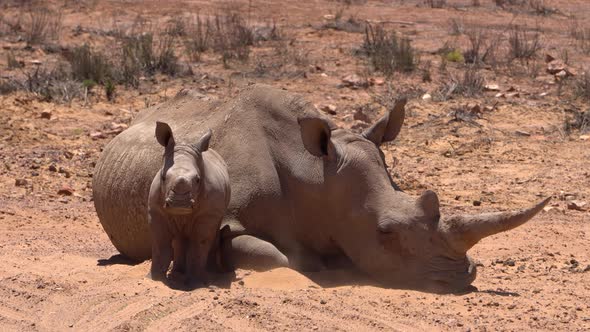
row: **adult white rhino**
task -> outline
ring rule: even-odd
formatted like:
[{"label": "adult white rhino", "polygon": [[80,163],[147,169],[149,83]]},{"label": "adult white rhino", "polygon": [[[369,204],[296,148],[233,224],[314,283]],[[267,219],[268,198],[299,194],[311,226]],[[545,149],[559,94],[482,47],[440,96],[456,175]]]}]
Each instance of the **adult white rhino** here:
[{"label": "adult white rhino", "polygon": [[462,290],[470,285],[476,276],[476,267],[465,253],[482,238],[523,224],[543,208],[548,199],[529,209],[511,212],[440,217],[438,197],[429,190],[416,199],[397,189],[387,171],[380,145],[396,138],[403,124],[405,100],[400,101],[383,117],[361,135],[335,127],[331,121],[321,116],[311,104],[298,95],[263,85],[254,85],[246,89],[229,102],[210,102],[189,91],[182,91],[170,101],[142,111],[129,128],[111,141],[105,148],[96,166],[93,183],[94,202],[100,221],[116,248],[131,259],[141,260],[150,258],[150,238],[146,215],[149,186],[161,164],[162,149],[153,138],[156,121],[167,122],[184,141],[197,140],[210,127],[214,133],[211,145],[228,164],[232,196],[222,232],[222,258],[235,266],[261,269],[276,266],[287,266],[300,270],[318,270],[334,261],[348,261],[385,286],[442,292]]}]

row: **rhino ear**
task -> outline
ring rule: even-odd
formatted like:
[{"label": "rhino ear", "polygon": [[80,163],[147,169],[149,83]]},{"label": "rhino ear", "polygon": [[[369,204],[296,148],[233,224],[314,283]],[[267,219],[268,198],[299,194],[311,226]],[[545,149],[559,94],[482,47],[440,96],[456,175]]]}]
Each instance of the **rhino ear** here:
[{"label": "rhino ear", "polygon": [[170,140],[174,138],[173,137],[172,131],[170,127],[167,123],[161,122],[156,122],[155,136],[159,144],[165,147],[167,147]]},{"label": "rhino ear", "polygon": [[423,212],[425,216],[434,221],[438,222],[440,215],[440,205],[438,197],[434,191],[427,190],[418,198],[417,203],[419,207]]},{"label": "rhino ear", "polygon": [[380,146],[382,143],[394,140],[400,132],[405,116],[405,105],[407,101],[406,97],[396,101],[396,102],[393,108],[384,116],[380,119],[372,126],[364,131],[362,135],[367,139],[373,142],[375,145]]},{"label": "rhino ear", "polygon": [[207,151],[209,147],[209,143],[212,136],[212,131],[213,130],[209,129],[208,130],[199,140],[195,145],[195,149],[199,151],[199,152],[203,152]]},{"label": "rhino ear", "polygon": [[330,126],[326,120],[318,117],[307,117],[303,118],[299,118],[298,122],[300,126],[302,140],[305,148],[312,154],[319,157],[328,155],[330,150],[331,130]]}]

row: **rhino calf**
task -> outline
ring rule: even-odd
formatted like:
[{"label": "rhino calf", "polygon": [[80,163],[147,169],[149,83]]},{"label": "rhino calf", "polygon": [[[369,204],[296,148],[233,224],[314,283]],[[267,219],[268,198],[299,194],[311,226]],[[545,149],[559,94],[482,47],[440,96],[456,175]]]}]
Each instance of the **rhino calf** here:
[{"label": "rhino calf", "polygon": [[183,275],[186,282],[204,281],[208,280],[207,264],[214,256],[216,252],[215,245],[219,238],[218,231],[230,199],[229,177],[226,164],[220,155],[208,148],[211,135],[211,129],[195,143],[175,142],[170,125],[157,121],[155,133],[158,143],[164,147],[163,166],[155,176],[151,184],[148,201],[148,222],[151,230],[152,248],[152,262],[149,276],[154,280],[165,281],[170,264],[173,260],[172,275]]}]

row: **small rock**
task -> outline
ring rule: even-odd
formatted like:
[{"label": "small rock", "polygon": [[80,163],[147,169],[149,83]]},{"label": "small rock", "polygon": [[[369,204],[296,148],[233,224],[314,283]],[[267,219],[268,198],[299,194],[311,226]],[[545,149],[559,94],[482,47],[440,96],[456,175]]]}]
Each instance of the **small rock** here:
[{"label": "small rock", "polygon": [[474,206],[481,206],[482,202],[479,200],[474,200],[473,203]]},{"label": "small rock", "polygon": [[544,97],[548,95],[548,92],[542,92],[544,93],[540,93],[538,96],[540,97]]},{"label": "small rock", "polygon": [[516,130],[515,132],[517,135],[524,136],[531,136],[531,134],[525,131],[520,130]]},{"label": "small rock", "polygon": [[506,266],[515,266],[515,261],[512,259],[510,258],[506,260],[502,263]]},{"label": "small rock", "polygon": [[427,93],[422,96],[422,100],[427,101],[428,101],[432,100],[432,96],[429,94]]},{"label": "small rock", "polygon": [[326,20],[333,20],[335,19],[335,15],[331,14],[327,14],[322,17]]},{"label": "small rock", "polygon": [[518,92],[514,92],[510,93],[507,93],[505,96],[508,98],[518,98],[520,97],[520,93]]},{"label": "small rock", "polygon": [[500,98],[505,97],[505,94],[503,93],[497,93],[495,96],[495,98]]},{"label": "small rock", "polygon": [[101,132],[93,132],[89,134],[90,137],[95,140],[99,139],[103,139],[107,137]]},{"label": "small rock", "polygon": [[29,182],[25,179],[16,179],[15,182],[15,186],[19,187],[23,187],[27,185],[28,183]]},{"label": "small rock", "polygon": [[68,159],[72,159],[74,155],[74,153],[69,151],[64,151],[64,156]]},{"label": "small rock", "polygon": [[60,167],[58,171],[58,173],[64,174],[66,178],[70,178],[71,176],[71,172],[62,167]]},{"label": "small rock", "polygon": [[321,110],[328,113],[332,115],[335,115],[336,113],[336,106],[331,104],[327,104],[320,107]]},{"label": "small rock", "polygon": [[561,79],[566,78],[567,76],[567,72],[564,70],[561,71],[555,74],[555,76]]},{"label": "small rock", "polygon": [[343,86],[345,86],[351,88],[367,87],[368,86],[368,82],[356,74],[346,75],[342,80]]},{"label": "small rock", "polygon": [[322,299],[321,301],[320,299],[320,304],[326,304],[327,302],[326,301]]},{"label": "small rock", "polygon": [[56,165],[52,164],[48,167],[49,172],[50,171],[53,172],[57,172],[57,168]]},{"label": "small rock", "polygon": [[37,65],[38,66],[42,64],[42,61],[38,60],[31,60],[30,63],[34,65]]},{"label": "small rock", "polygon": [[496,84],[487,84],[489,85],[485,85],[484,88],[487,91],[500,91],[500,89],[498,85]]},{"label": "small rock", "polygon": [[58,190],[57,194],[60,195],[65,196],[69,196],[73,195],[74,191],[74,189],[70,187],[66,186],[65,186]]},{"label": "small rock", "polygon": [[567,203],[567,207],[569,210],[586,211],[587,209],[587,202],[576,200],[572,200]]},{"label": "small rock", "polygon": [[583,135],[579,136],[579,139],[585,141],[590,139],[590,135]]},{"label": "small rock", "polygon": [[545,57],[545,62],[548,63],[552,62],[553,61],[557,59],[549,54],[546,54]]},{"label": "small rock", "polygon": [[385,79],[381,78],[375,78],[374,77],[373,82],[375,85],[379,85],[379,86],[384,84],[385,83]]},{"label": "small rock", "polygon": [[358,108],[353,115],[353,119],[356,120],[362,121],[367,123],[371,122],[370,121],[369,117],[365,114],[361,108]]},{"label": "small rock", "polygon": [[45,110],[41,112],[41,116],[39,116],[43,119],[47,119],[47,120],[51,119],[52,115],[52,111],[50,110]]},{"label": "small rock", "polygon": [[111,133],[119,133],[128,128],[128,125],[123,123],[117,123],[113,122],[112,124],[111,122]]}]

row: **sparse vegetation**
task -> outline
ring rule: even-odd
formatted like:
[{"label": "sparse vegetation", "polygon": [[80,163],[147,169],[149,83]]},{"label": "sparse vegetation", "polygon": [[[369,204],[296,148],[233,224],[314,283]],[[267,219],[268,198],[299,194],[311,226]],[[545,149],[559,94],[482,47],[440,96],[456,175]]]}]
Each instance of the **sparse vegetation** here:
[{"label": "sparse vegetation", "polygon": [[463,54],[466,63],[479,64],[481,63],[496,64],[496,53],[499,47],[501,34],[493,34],[487,30],[481,27],[477,27],[471,24],[465,32],[469,42],[469,47]]},{"label": "sparse vegetation", "polygon": [[463,34],[465,30],[465,25],[463,20],[458,18],[451,18],[453,19],[449,19],[450,33],[452,35],[457,36]]},{"label": "sparse vegetation", "polygon": [[575,93],[576,97],[584,99],[587,101],[590,101],[590,71],[586,70],[578,77],[574,82]]},{"label": "sparse vegetation", "polygon": [[446,7],[447,2],[446,0],[426,0],[424,1],[427,6],[431,8],[443,8],[445,5]]},{"label": "sparse vegetation", "polygon": [[371,64],[375,70],[380,71],[389,76],[397,71],[406,72],[414,70],[418,62],[414,50],[411,45],[411,41],[405,37],[399,37],[395,31],[388,32],[380,25],[367,25],[365,33],[363,48],[370,60]]},{"label": "sparse vegetation", "polygon": [[450,75],[448,81],[444,83],[439,89],[436,94],[437,99],[443,101],[448,99],[453,95],[462,95],[468,97],[473,97],[479,95],[483,91],[485,84],[485,80],[476,67],[470,66],[464,70],[462,74],[458,77],[454,75]]},{"label": "sparse vegetation", "polygon": [[213,21],[212,27],[213,31],[212,36],[212,46],[214,50],[222,55],[223,64],[227,67],[230,60],[236,59],[243,62],[248,60],[250,53],[250,48],[254,43],[254,35],[252,29],[245,24],[245,21],[239,13],[235,12],[227,16],[216,15]]},{"label": "sparse vegetation", "polygon": [[526,27],[522,27],[517,25],[511,25],[508,38],[509,44],[509,52],[512,59],[530,59],[536,56],[542,46],[540,38],[540,33],[536,31],[527,31]]},{"label": "sparse vegetation", "polygon": [[574,109],[575,110],[570,110],[571,116],[567,117],[564,122],[564,129],[565,133],[569,135],[572,132],[576,130],[581,133],[585,133],[590,132],[590,110],[586,111],[581,111]]},{"label": "sparse vegetation", "polygon": [[353,15],[350,15],[347,19],[343,19],[343,10],[339,10],[334,16],[334,19],[330,20],[323,24],[322,28],[327,29],[333,29],[333,30],[349,32],[354,33],[362,33],[365,29],[365,23]]},{"label": "sparse vegetation", "polygon": [[92,50],[88,44],[84,45],[73,49],[66,57],[71,66],[72,72],[72,76],[79,81],[90,80],[103,84],[106,80],[112,76],[111,71],[112,65],[108,60],[106,56],[99,52]]},{"label": "sparse vegetation", "polygon": [[569,34],[575,41],[578,48],[585,54],[590,54],[590,28],[581,25],[577,19],[571,21],[569,29]]},{"label": "sparse vegetation", "polygon": [[200,61],[202,53],[208,50],[210,45],[211,39],[210,33],[211,31],[210,21],[207,19],[202,19],[200,15],[196,15],[189,23],[186,27],[187,33],[187,37],[184,41],[185,50],[190,60],[196,62]]},{"label": "sparse vegetation", "polygon": [[444,55],[447,62],[454,62],[461,63],[465,61],[464,57],[463,56],[459,50],[455,49],[453,49]]},{"label": "sparse vegetation", "polygon": [[10,51],[6,53],[6,59],[8,68],[11,69],[22,68],[24,65],[25,64],[17,60],[13,52],[11,51]]},{"label": "sparse vegetation", "polygon": [[61,29],[61,13],[56,13],[46,8],[38,8],[30,10],[28,17],[27,25],[25,29],[25,39],[28,44],[39,44],[44,42],[48,39],[56,40],[59,36],[59,33]]}]

